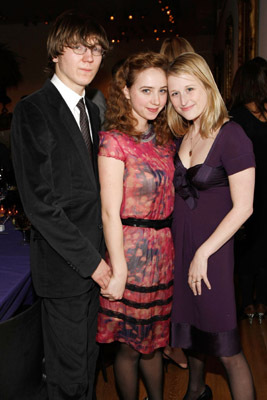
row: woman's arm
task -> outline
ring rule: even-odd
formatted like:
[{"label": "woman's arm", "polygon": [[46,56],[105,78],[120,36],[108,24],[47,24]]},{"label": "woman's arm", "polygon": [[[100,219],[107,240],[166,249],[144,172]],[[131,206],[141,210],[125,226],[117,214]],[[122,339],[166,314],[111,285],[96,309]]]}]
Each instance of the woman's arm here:
[{"label": "woman's arm", "polygon": [[224,245],[236,232],[252,213],[253,211],[253,202],[255,173],[255,168],[249,168],[229,176],[229,182],[230,190],[233,206],[229,212],[224,218],[209,238],[198,248],[190,265],[188,276],[188,283],[195,295],[201,294],[201,278],[210,290],[211,286],[207,276],[208,258]]},{"label": "woman's arm", "polygon": [[123,185],[124,163],[121,161],[111,157],[99,156],[98,160],[101,191],[102,216],[105,240],[112,266],[112,276],[108,286],[105,290],[101,290],[102,295],[109,298],[109,300],[117,300],[121,299],[124,291],[127,277],[127,265],[124,254],[123,237],[123,230],[120,215],[120,210],[122,202],[123,192]]}]

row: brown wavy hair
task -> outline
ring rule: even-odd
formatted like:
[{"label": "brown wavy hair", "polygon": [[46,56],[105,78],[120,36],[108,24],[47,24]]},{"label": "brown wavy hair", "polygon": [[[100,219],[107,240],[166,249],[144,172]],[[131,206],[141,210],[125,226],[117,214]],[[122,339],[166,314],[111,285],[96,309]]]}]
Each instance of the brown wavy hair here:
[{"label": "brown wavy hair", "polygon": [[[123,90],[125,87],[130,88],[134,83],[139,73],[149,68],[157,68],[167,73],[168,65],[168,61],[166,57],[154,52],[143,52],[129,56],[119,68],[114,76],[109,88],[109,92],[107,101],[107,105],[104,128],[108,130],[117,130],[140,139],[142,132],[135,130],[138,123],[137,119],[133,115],[131,105],[124,95]],[[167,124],[166,107],[165,106],[154,121],[152,122],[156,136],[156,140],[158,144],[166,144],[172,136],[171,132]]]}]

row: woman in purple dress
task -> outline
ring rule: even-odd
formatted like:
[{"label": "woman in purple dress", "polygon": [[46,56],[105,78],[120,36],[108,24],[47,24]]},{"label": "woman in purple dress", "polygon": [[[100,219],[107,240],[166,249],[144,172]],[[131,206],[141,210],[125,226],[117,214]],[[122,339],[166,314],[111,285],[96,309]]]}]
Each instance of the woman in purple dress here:
[{"label": "woman in purple dress", "polygon": [[229,120],[227,111],[207,63],[200,55],[193,53],[184,53],[171,64],[168,73],[168,88],[170,100],[168,107],[168,121],[172,131],[177,137],[177,152],[175,158],[175,168],[174,183],[176,192],[173,225],[173,231],[175,250],[175,272],[173,308],[171,320],[172,346],[180,347],[188,350],[190,376],[188,390],[183,400],[212,399],[211,389],[204,382],[205,355],[218,356],[226,369],[233,400],[254,400],[253,382],[249,367],[241,350],[237,327],[233,275],[234,264],[233,245],[233,235],[252,213],[253,201],[255,161],[251,142],[238,124]]}]

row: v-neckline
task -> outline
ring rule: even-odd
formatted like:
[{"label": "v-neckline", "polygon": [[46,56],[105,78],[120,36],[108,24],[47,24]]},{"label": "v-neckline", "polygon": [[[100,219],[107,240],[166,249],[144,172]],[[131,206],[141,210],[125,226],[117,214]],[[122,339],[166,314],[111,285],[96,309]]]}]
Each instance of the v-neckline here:
[{"label": "v-neckline", "polygon": [[[217,139],[220,135],[222,131],[222,129],[226,124],[230,122],[230,120],[224,122],[220,128],[220,129],[213,142],[212,145],[209,150],[206,157],[203,162],[203,163],[196,164],[188,168],[184,166],[184,165],[179,155],[178,151],[177,150],[177,155],[179,159],[181,164],[185,170],[189,171],[191,169],[202,166],[203,165],[207,162],[211,152],[215,145],[217,141]],[[181,142],[182,144],[182,141]]]}]

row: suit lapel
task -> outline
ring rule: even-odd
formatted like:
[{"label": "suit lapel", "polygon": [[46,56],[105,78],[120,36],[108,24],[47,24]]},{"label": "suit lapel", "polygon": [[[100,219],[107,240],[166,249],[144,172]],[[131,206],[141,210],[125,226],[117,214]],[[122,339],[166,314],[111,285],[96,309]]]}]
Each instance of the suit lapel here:
[{"label": "suit lapel", "polygon": [[[47,89],[51,94],[51,89],[54,93],[48,97],[51,105],[56,108],[57,117],[62,123],[64,127],[65,134],[68,134],[71,138],[76,148],[80,155],[80,157],[84,164],[85,170],[88,174],[90,181],[97,187],[96,177],[95,175],[93,166],[91,161],[83,138],[81,132],[73,115],[66,103],[54,85],[48,80],[44,87],[45,91]],[[94,168],[96,161],[96,156],[94,156]],[[98,146],[98,144],[95,145]],[[94,151],[95,154],[95,148]]]},{"label": "suit lapel", "polygon": [[94,105],[90,104],[92,103],[86,99],[86,104],[90,119],[91,126],[93,139],[93,157],[94,169],[96,173],[96,175],[98,175],[97,156],[98,156],[99,136],[98,131],[99,133],[100,127],[100,120],[97,115],[94,111],[93,109]]},{"label": "suit lapel", "polygon": [[[93,157],[93,164],[92,162],[89,155],[88,150],[85,143],[80,130],[74,117],[70,111],[67,113],[62,108],[62,118],[64,118],[64,122],[66,129],[69,133],[76,147],[85,166],[85,168],[88,173],[90,177],[90,180],[96,184],[95,173],[94,174],[95,162],[95,157]],[[66,106],[68,109],[67,105]],[[94,168],[93,166],[94,163]]]}]

